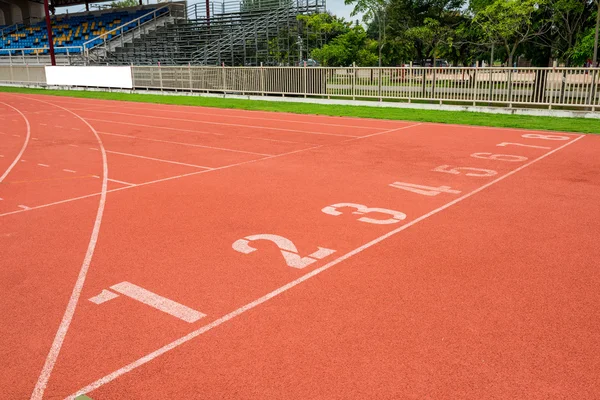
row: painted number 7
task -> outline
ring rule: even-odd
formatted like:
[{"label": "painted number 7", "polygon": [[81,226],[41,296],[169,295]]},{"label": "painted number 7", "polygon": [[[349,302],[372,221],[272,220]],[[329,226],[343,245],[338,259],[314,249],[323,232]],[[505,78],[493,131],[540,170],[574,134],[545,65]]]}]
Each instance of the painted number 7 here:
[{"label": "painted number 7", "polygon": [[272,241],[279,249],[287,265],[294,268],[300,269],[304,268],[320,259],[322,259],[334,253],[336,250],[318,247],[318,250],[308,256],[302,257],[299,255],[296,247],[293,242],[286,238],[278,235],[270,234],[259,234],[255,235],[251,235],[236,241],[232,244],[232,248],[237,251],[244,254],[249,254],[257,250],[257,249],[249,245],[251,241],[262,240]]}]

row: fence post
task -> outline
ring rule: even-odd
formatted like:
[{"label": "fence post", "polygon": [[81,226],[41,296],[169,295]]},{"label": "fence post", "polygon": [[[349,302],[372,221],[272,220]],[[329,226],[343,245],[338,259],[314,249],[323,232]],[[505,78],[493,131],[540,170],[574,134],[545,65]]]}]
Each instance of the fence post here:
[{"label": "fence post", "polygon": [[353,62],[352,77],[352,100],[355,100],[355,96],[356,76],[357,73],[356,68],[356,64],[357,63]]},{"label": "fence post", "polygon": [[509,108],[512,108],[512,76],[513,68],[514,67],[510,66],[508,72],[508,96]]},{"label": "fence post", "polygon": [[225,70],[225,66],[223,61],[222,63],[222,67],[221,72],[222,70],[221,76],[222,74],[222,88],[224,95],[225,93],[226,81]]},{"label": "fence post", "polygon": [[264,71],[263,62],[261,62],[260,65],[260,91],[262,96],[266,95],[265,94],[264,75]]},{"label": "fence post", "polygon": [[27,63],[25,66],[27,74],[27,82],[29,83],[31,82],[30,75],[29,65]]},{"label": "fence post", "polygon": [[413,73],[414,75],[413,66],[413,62],[411,61],[409,65],[409,82],[408,91],[409,89],[408,101],[409,105],[412,101],[412,93]]},{"label": "fence post", "polygon": [[188,62],[188,68],[189,80],[189,84],[190,92],[193,92],[193,81],[192,76],[191,63]]},{"label": "fence post", "polygon": [[26,63],[25,59],[25,55],[24,50],[21,50],[23,63],[24,64]]},{"label": "fence post", "polygon": [[590,94],[588,102],[589,103],[587,104],[592,106],[591,111],[595,111],[595,105],[596,89],[596,85],[598,74],[599,71],[597,67],[592,67],[593,69],[592,88],[591,86]]},{"label": "fence post", "polygon": [[477,61],[473,75],[473,82],[472,86],[473,96],[473,106],[476,106],[477,94],[478,87],[477,86],[477,74],[479,66],[479,61]]},{"label": "fence post", "polygon": [[382,100],[382,68],[378,68],[378,94],[379,102],[383,101]]},{"label": "fence post", "polygon": [[305,61],[304,64],[303,72],[304,78],[304,98],[308,97],[307,96],[308,88],[308,80],[307,65],[307,61]]},{"label": "fence post", "polygon": [[490,65],[489,69],[488,67],[489,79],[489,86],[490,84],[489,91],[489,96],[488,101],[489,101],[488,105],[490,106],[494,105],[492,104],[493,94],[493,87],[494,83],[493,76],[493,70]]},{"label": "fence post", "polygon": [[163,84],[162,73],[160,61],[159,60],[158,64],[159,80],[160,90],[162,93],[163,89]]}]

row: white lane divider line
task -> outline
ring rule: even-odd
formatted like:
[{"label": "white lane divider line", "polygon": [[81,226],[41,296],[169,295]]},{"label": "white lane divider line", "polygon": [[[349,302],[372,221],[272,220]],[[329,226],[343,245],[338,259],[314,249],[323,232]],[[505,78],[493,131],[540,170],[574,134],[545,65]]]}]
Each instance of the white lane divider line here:
[{"label": "white lane divider line", "polygon": [[28,210],[31,208],[24,205],[18,205],[18,207],[24,210]]},{"label": "white lane divider line", "polygon": [[[125,281],[109,287],[113,290],[123,295],[128,297],[189,323],[193,323],[206,316],[202,313],[177,302],[164,297],[129,282]],[[100,294],[89,299],[92,303],[100,304],[118,297],[118,295],[108,290],[104,289]]]},{"label": "white lane divider line", "polygon": [[116,298],[120,296],[119,295],[108,290],[104,289],[103,289],[101,293],[89,299],[88,300],[97,305],[101,304],[105,302]]},{"label": "white lane divider line", "polygon": [[[182,145],[186,145],[192,147],[204,148],[209,149],[231,152],[245,154],[257,155],[264,156],[271,156],[272,154],[254,152],[220,147],[202,145],[193,143],[185,143],[154,139],[135,136],[110,133],[104,132],[100,132],[100,134],[105,134],[114,136],[129,137],[137,139],[159,142],[165,143],[169,143]],[[182,130],[178,128],[160,127],[160,129],[166,129],[180,131]],[[158,128],[153,126],[147,125],[141,125],[145,127]],[[119,123],[131,125],[130,123],[118,122]],[[193,131],[189,131],[192,132],[197,133],[199,132]]]},{"label": "white lane divider line", "polygon": [[78,172],[73,170],[68,169],[63,169],[64,172],[74,173]]},{"label": "white lane divider line", "polygon": [[0,103],[6,106],[11,108],[21,115],[25,122],[26,126],[26,132],[25,139],[21,148],[19,152],[13,161],[8,167],[5,171],[0,177],[0,183],[5,179],[21,158],[28,145],[31,135],[31,130],[29,121],[25,115],[18,109],[5,103]]},{"label": "white lane divider line", "polygon": [[14,134],[11,136],[16,137],[20,137],[20,135]]},{"label": "white lane divider line", "polygon": [[106,180],[113,182],[125,185],[132,186],[136,186],[136,184],[131,183],[114,179],[109,178]]},{"label": "white lane divider line", "polygon": [[96,130],[85,119],[63,107],[44,101],[33,98],[29,99],[57,107],[71,114],[83,122],[91,131],[96,139],[101,150],[103,174],[102,177],[102,186],[96,214],[89,242],[76,280],[64,313],[51,345],[43,366],[32,393],[31,400],[43,400],[44,393],[57,360],[74,315],[92,260],[98,240],[107,196],[107,187],[108,167],[106,155],[102,141]]},{"label": "white lane divider line", "polygon": [[43,167],[49,167],[49,165],[39,163],[36,165]]},{"label": "white lane divider line", "polygon": [[458,203],[513,175],[586,136],[582,135],[573,140],[485,184],[419,217],[360,246],[320,267],[315,269],[251,302],[177,339],[101,378],[84,387],[66,399],[73,399],[80,395],[88,393],[120,377],[168,352],[218,326],[258,306],[338,264],[400,232],[401,232],[422,221],[449,208]]},{"label": "white lane divider line", "polygon": [[74,144],[70,144],[67,146],[74,147],[79,147],[79,146]]},{"label": "white lane divider line", "polygon": [[47,124],[43,123],[38,123],[40,124],[38,125],[47,126]]},{"label": "white lane divider line", "polygon": [[39,140],[39,138],[33,137],[30,139],[35,140]]},{"label": "white lane divider line", "polygon": [[162,159],[144,156],[134,154],[118,152],[114,151],[106,150],[107,153],[121,155],[135,158],[146,159],[161,162],[173,164],[186,166],[211,170],[214,168],[210,167],[192,164]]},{"label": "white lane divider line", "polygon": [[93,178],[100,178],[100,177],[96,175],[92,175]]},{"label": "white lane divider line", "polygon": [[26,160],[22,160],[24,159],[20,160],[20,162],[26,162]]}]

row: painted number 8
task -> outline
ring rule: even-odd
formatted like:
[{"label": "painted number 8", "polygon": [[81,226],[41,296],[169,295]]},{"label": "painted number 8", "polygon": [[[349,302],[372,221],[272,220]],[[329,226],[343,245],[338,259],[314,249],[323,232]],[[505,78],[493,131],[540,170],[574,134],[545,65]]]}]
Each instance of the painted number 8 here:
[{"label": "painted number 8", "polygon": [[569,136],[552,135],[536,134],[531,133],[533,134],[523,134],[522,137],[525,138],[541,139],[548,140],[569,140]]}]

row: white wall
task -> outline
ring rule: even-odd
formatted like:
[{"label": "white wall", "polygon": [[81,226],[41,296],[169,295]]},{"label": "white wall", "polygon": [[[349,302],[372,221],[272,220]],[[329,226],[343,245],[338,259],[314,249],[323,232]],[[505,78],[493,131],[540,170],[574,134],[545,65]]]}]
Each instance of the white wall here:
[{"label": "white wall", "polygon": [[133,89],[131,68],[127,66],[47,66],[45,68],[47,84],[50,85],[96,87]]}]

